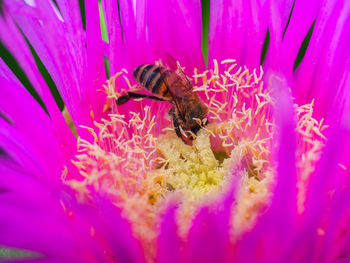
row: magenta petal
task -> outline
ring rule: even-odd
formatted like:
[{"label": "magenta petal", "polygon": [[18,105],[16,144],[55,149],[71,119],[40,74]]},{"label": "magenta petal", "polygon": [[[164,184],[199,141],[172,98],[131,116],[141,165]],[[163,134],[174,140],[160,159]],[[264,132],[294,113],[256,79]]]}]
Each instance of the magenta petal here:
[{"label": "magenta petal", "polygon": [[346,1],[325,1],[322,6],[320,13],[316,22],[313,34],[311,38],[309,46],[304,59],[300,67],[296,73],[296,88],[295,92],[297,101],[301,103],[309,102],[315,98],[315,116],[319,118],[327,116],[327,112],[335,106],[339,105],[341,101],[337,101],[340,91],[344,94],[348,94],[347,87],[344,85],[342,77],[344,73],[349,70],[350,52],[348,46],[350,39],[350,2]]},{"label": "magenta petal", "polygon": [[83,215],[90,219],[95,230],[100,234],[107,243],[104,252],[107,258],[109,257],[115,261],[120,262],[130,262],[141,263],[145,261],[140,245],[133,235],[131,229],[129,222],[121,217],[120,210],[106,199],[96,196],[95,199],[98,211],[94,211],[88,207],[83,207],[81,211]]},{"label": "magenta petal", "polygon": [[279,146],[276,150],[274,154],[277,161],[277,172],[276,183],[270,207],[259,219],[255,227],[248,233],[244,235],[242,240],[237,244],[238,262],[292,262],[293,259],[286,253],[291,243],[295,229],[296,217],[296,173],[295,160],[296,140],[294,112],[290,95],[288,89],[289,85],[285,77],[274,72],[267,72],[268,85],[273,89],[274,97],[276,102],[275,111],[276,124],[278,128],[278,142]]},{"label": "magenta petal", "polygon": [[[66,24],[66,36],[69,36],[70,42],[74,47],[74,54],[70,54],[75,57],[77,62],[81,60],[81,63],[83,63],[86,56],[85,54],[85,50],[84,46],[85,42],[85,34],[82,23],[81,18],[80,6],[78,1],[70,0],[57,0],[56,2],[58,3],[61,15]],[[80,89],[84,89],[84,87],[79,87]]]},{"label": "magenta petal", "polygon": [[[23,38],[20,34],[17,28],[11,19],[5,14],[5,18],[0,18],[0,37],[4,44],[11,52],[14,55],[25,72],[33,85],[37,90],[40,96],[43,100],[47,108],[54,127],[55,133],[59,139],[60,146],[67,159],[71,159],[75,151],[75,139],[69,130],[46,84],[37,69],[33,58]],[[3,62],[1,65],[2,69],[5,69]],[[11,35],[11,37],[7,36]]]},{"label": "magenta petal", "polygon": [[[303,227],[301,231],[300,236],[295,245],[305,250],[303,251],[310,251],[309,257],[305,260],[311,260],[312,253],[315,249],[315,241],[317,237],[317,230],[321,225],[321,216],[326,212],[330,202],[329,199],[329,192],[334,190],[341,191],[342,183],[339,171],[338,160],[341,158],[344,139],[346,132],[342,129],[333,128],[333,130],[326,145],[326,147],[315,171],[311,176],[305,204],[305,211],[303,221]],[[329,232],[336,226],[332,225],[337,222],[340,218],[339,212],[344,210],[341,206],[342,201],[337,204],[333,204],[332,210],[334,209],[331,219],[335,221],[329,221]],[[337,192],[335,198],[339,195]]]},{"label": "magenta petal", "polygon": [[[334,262],[344,262],[344,259],[349,259],[350,251],[350,232],[347,227],[347,231],[342,233],[344,239],[342,243],[342,245],[339,250],[341,252],[336,254],[335,253],[335,258]],[[349,224],[349,220],[346,222],[346,226],[350,225]]]},{"label": "magenta petal", "polygon": [[40,257],[39,259],[34,257],[29,257],[32,259],[24,259],[26,260],[16,259],[2,260],[2,263],[24,263],[22,262],[29,263],[39,263],[37,262],[44,263],[62,263],[62,260],[67,260],[69,261],[64,261],[68,263],[72,262],[82,262],[80,261],[72,261],[67,259],[57,258],[44,258]]},{"label": "magenta petal", "polygon": [[276,1],[269,1],[269,4],[267,10],[269,17],[268,21],[268,25],[270,36],[270,41],[267,52],[266,56],[266,60],[264,64],[264,67],[274,71],[278,71],[288,77],[288,71],[286,71],[284,63],[280,63],[280,59],[283,55],[281,46],[282,44],[283,26],[282,21],[283,17],[281,14],[280,7]]},{"label": "magenta petal", "polygon": [[340,189],[334,194],[334,198],[332,200],[330,210],[327,214],[329,214],[328,218],[328,223],[325,229],[325,234],[320,247],[318,247],[315,257],[319,259],[325,259],[325,261],[329,260],[330,262],[342,254],[346,254],[350,252],[350,246],[347,250],[341,247],[346,242],[346,238],[350,236],[350,227],[349,223],[350,219],[350,211],[348,205],[350,201],[350,188],[348,187],[344,189]]},{"label": "magenta petal", "polygon": [[200,209],[201,210],[193,222],[193,225],[190,232],[188,248],[188,257],[189,262],[225,262],[227,256],[227,249],[229,237],[229,218],[230,210],[223,212],[217,215],[211,214],[208,207]]},{"label": "magenta petal", "polygon": [[0,244],[11,247],[27,249],[41,253],[45,257],[52,257],[61,259],[62,262],[82,262],[81,257],[76,250],[77,245],[67,223],[67,219],[57,195],[56,189],[50,188],[36,179],[23,172],[19,172],[20,168],[13,164],[13,169],[9,168],[9,163],[6,164],[0,163],[0,172],[1,176],[0,185]]},{"label": "magenta petal", "polygon": [[200,210],[194,219],[189,233],[188,242],[188,251],[187,252],[188,262],[228,262],[230,245],[230,228],[231,208],[234,201],[234,196],[237,185],[237,174],[232,174],[232,180],[230,189],[220,201],[214,205],[201,208]]},{"label": "magenta petal", "polygon": [[[198,0],[192,2],[190,1],[176,2],[168,1],[160,3],[156,2],[140,1],[133,2],[129,0],[119,1],[120,7],[120,17],[116,11],[118,5],[117,1],[102,1],[107,23],[107,29],[109,40],[109,58],[111,75],[113,75],[123,67],[127,68],[129,73],[128,77],[132,84],[136,84],[132,76],[132,70],[141,64],[149,63],[153,63],[163,57],[166,52],[170,53],[174,57],[179,60],[182,66],[186,67],[186,73],[191,75],[194,67],[204,69],[204,61],[200,50],[201,42],[201,23],[200,19],[201,15],[200,4]],[[148,100],[140,102],[131,101],[126,105],[118,108],[119,113],[123,114],[128,118],[131,111],[138,112],[143,111],[145,105],[151,106],[152,113],[157,114],[168,110],[166,103],[160,103]],[[126,89],[130,88],[121,81],[117,86],[118,92],[121,88]],[[187,21],[185,25],[178,27],[176,22],[180,19]]]},{"label": "magenta petal", "polygon": [[283,0],[278,2],[278,8],[280,15],[281,19],[281,23],[282,27],[286,26],[293,6],[294,0]]},{"label": "magenta petal", "polygon": [[[195,67],[202,69],[204,68],[204,63],[201,51],[201,16],[200,1],[162,1],[158,2],[142,1],[136,1],[135,6],[133,1],[127,0],[119,1],[120,7],[120,15],[121,25],[119,21],[118,13],[114,12],[117,7],[117,1],[103,1],[107,23],[107,27],[110,43],[110,51],[111,73],[113,74],[122,67],[126,67],[131,70],[140,64],[153,63],[162,57],[167,52],[179,60],[182,65],[186,68],[190,75]],[[179,20],[187,22],[179,27],[177,23]]]},{"label": "magenta petal", "polygon": [[61,188],[60,186],[52,187],[31,177],[23,172],[18,172],[19,167],[14,164],[11,170],[9,163],[4,162],[5,166],[0,163],[0,173],[2,177],[0,181],[0,244],[6,246],[26,249],[40,253],[46,259],[60,260],[62,262],[115,262],[144,262],[142,251],[136,240],[133,236],[128,222],[121,217],[118,209],[107,200],[96,197],[96,207],[92,204],[82,206],[76,203],[71,190]]},{"label": "magenta petal", "polygon": [[[0,132],[0,146],[1,150],[5,153],[6,157],[11,159],[17,163],[22,167],[35,176],[42,179],[47,178],[46,167],[42,167],[43,163],[39,160],[39,156],[35,153],[33,151],[30,146],[16,130],[12,126],[2,119],[0,117],[0,123],[1,127]],[[54,177],[58,175],[56,170],[53,175]]]},{"label": "magenta petal", "polygon": [[317,16],[319,12],[322,2],[323,1],[313,0],[308,2],[307,6],[303,1],[295,1],[292,14],[286,31],[283,38],[282,52],[283,58],[279,57],[276,57],[285,68],[288,68],[290,74],[292,72],[293,68],[296,57],[299,50],[304,39]]},{"label": "magenta petal", "polygon": [[309,185],[307,195],[305,206],[305,218],[306,224],[314,224],[315,220],[318,218],[324,209],[324,205],[327,201],[329,192],[334,189],[342,187],[342,181],[339,177],[340,173],[337,172],[339,168],[338,161],[342,155],[344,139],[346,133],[341,129],[336,129],[335,127],[333,131],[330,135],[322,156],[315,171],[311,176]]},{"label": "magenta petal", "polygon": [[[3,79],[2,72],[4,68],[0,68],[0,91],[2,95],[0,98],[0,112],[7,118],[10,123],[3,123],[0,133],[7,138],[8,144],[1,146],[5,152],[11,147],[15,145],[20,148],[22,153],[28,152],[28,158],[33,160],[36,159],[37,164],[40,169],[44,170],[47,177],[56,180],[59,178],[63,169],[63,156],[53,129],[52,124],[43,110],[39,105],[25,89],[18,84]],[[6,73],[12,74],[10,71]],[[8,74],[6,77],[12,76]],[[3,136],[0,140],[4,140]]]},{"label": "magenta petal", "polygon": [[[29,7],[24,2],[14,1],[9,1],[7,5],[12,16],[32,45],[51,75],[59,90],[66,105],[74,120],[84,123],[77,108],[72,108],[72,105],[79,105],[80,97],[78,87],[87,85],[74,78],[77,76],[85,76],[76,72],[82,65],[73,62],[73,56],[74,52],[67,50],[67,44],[64,40],[69,39],[64,30],[62,21],[60,21],[49,2],[46,1],[36,7]],[[45,20],[45,27],[39,22]],[[58,37],[62,41],[57,41]]]},{"label": "magenta petal", "polygon": [[176,206],[171,206],[173,207],[168,208],[165,215],[163,217],[160,233],[158,238],[157,253],[157,263],[173,263],[182,262],[181,243],[177,231],[177,227],[175,219]]},{"label": "magenta petal", "polygon": [[[345,123],[349,126],[350,121],[349,117],[350,107],[350,94],[349,90],[350,84],[350,55],[344,65],[343,69],[339,72],[339,76],[338,83],[339,83],[337,91],[333,100],[335,105],[336,112],[329,110],[328,119],[332,119],[331,120]],[[350,158],[346,158],[350,155],[350,147],[345,147],[345,152],[344,154],[345,158],[342,158],[342,162],[346,167],[350,167]],[[350,138],[348,138],[346,143],[350,146]],[[336,118],[333,117],[336,116]]]},{"label": "magenta petal", "polygon": [[[142,15],[144,18],[136,22],[134,5],[132,0],[122,0],[119,1],[120,7],[120,17],[122,25],[123,35],[119,38],[123,38],[124,50],[127,53],[123,56],[128,60],[126,62],[129,69],[132,70],[141,64],[149,63],[153,63],[155,61],[149,61],[150,56],[147,52],[148,48],[146,41],[145,8],[144,10],[145,1],[136,1],[135,5],[137,9],[138,15]],[[143,8],[138,8],[143,6]],[[119,60],[118,58],[115,59]]]},{"label": "magenta petal", "polygon": [[249,1],[243,1],[248,11],[249,17],[246,17],[247,21],[247,40],[245,45],[244,56],[244,65],[251,69],[258,68],[260,67],[262,49],[267,31],[267,14],[265,13],[266,7],[258,0],[251,0],[249,6]]},{"label": "magenta petal", "polygon": [[11,192],[12,193],[17,193],[21,196],[28,196],[27,201],[31,200],[35,203],[45,203],[47,199],[43,197],[46,196],[50,189],[45,189],[46,185],[43,188],[43,184],[46,182],[40,178],[29,173],[27,169],[23,169],[18,163],[16,163],[5,156],[1,156],[0,161],[0,167],[2,174],[0,184],[1,193]]},{"label": "magenta petal", "polygon": [[[120,19],[118,13],[118,1],[114,0],[103,0],[102,3],[103,4],[104,16],[106,20],[107,30],[109,42],[109,54],[110,75],[113,76],[124,68],[128,69],[128,78],[131,82],[131,84],[135,84],[135,81],[132,76],[132,70],[138,65],[146,63],[153,63],[155,62],[149,59],[150,53],[147,48],[146,37],[146,31],[144,25],[145,14],[144,1],[136,1],[136,8],[137,11],[136,16],[141,16],[140,21],[136,24],[132,2],[127,0],[119,2],[121,7],[120,12]],[[137,112],[142,112],[144,105],[152,105],[151,109],[156,113],[160,105],[148,100],[141,101],[130,101],[125,105],[118,107],[118,113],[125,115],[127,120],[131,118],[130,111]],[[118,92],[129,89],[127,84],[123,79],[116,81],[116,88]]]},{"label": "magenta petal", "polygon": [[[57,86],[68,109],[76,125],[79,130],[79,125],[86,125],[93,126],[91,121],[90,110],[94,111],[96,118],[98,118],[104,105],[104,94],[100,90],[105,80],[104,66],[102,48],[102,39],[94,36],[100,36],[99,19],[98,8],[92,8],[97,13],[90,12],[90,3],[86,2],[87,20],[87,32],[86,39],[81,23],[78,23],[76,17],[79,12],[79,4],[73,4],[65,5],[61,2],[63,14],[66,20],[63,21],[59,12],[54,5],[46,1],[34,7],[29,7],[25,3],[16,1],[9,1],[7,4],[13,17],[47,68]],[[72,17],[68,16],[66,9],[69,7],[77,9],[72,11]],[[46,21],[44,27],[40,21]]]},{"label": "magenta petal", "polygon": [[274,111],[276,122],[278,129],[278,139],[279,147],[275,154],[276,154],[277,164],[277,181],[271,206],[269,210],[272,216],[277,216],[283,211],[284,217],[282,218],[290,220],[290,222],[284,222],[290,225],[295,220],[296,208],[296,185],[297,181],[296,164],[296,160],[295,155],[296,149],[295,114],[291,96],[288,89],[289,85],[288,81],[281,75],[272,72],[268,77],[269,81],[268,85],[272,88],[276,104]]}]

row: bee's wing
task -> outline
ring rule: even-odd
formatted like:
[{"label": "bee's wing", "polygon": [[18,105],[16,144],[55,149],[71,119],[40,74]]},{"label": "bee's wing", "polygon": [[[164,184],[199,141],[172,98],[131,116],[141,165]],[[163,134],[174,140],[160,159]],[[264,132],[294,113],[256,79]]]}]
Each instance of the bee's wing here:
[{"label": "bee's wing", "polygon": [[179,75],[186,84],[185,87],[186,85],[187,90],[192,90],[193,88],[193,87],[192,83],[184,72],[182,68],[181,68],[179,64],[178,67],[177,71]]},{"label": "bee's wing", "polygon": [[184,82],[185,87],[186,85],[187,90],[192,90],[193,88],[193,86],[191,82],[184,72],[177,60],[170,54],[166,52],[164,54],[164,58],[165,64],[169,69],[177,73],[181,78]]},{"label": "bee's wing", "polygon": [[172,55],[167,52],[165,52],[163,56],[163,59],[165,64],[170,70],[175,71],[177,70],[177,61]]},{"label": "bee's wing", "polygon": [[181,107],[181,103],[179,103],[178,98],[181,97],[180,92],[182,92],[182,88],[178,86],[184,84],[177,82],[178,76],[177,72],[171,71],[165,68],[161,68],[161,77],[167,88],[178,111],[181,117],[185,116],[184,115],[184,112]]}]

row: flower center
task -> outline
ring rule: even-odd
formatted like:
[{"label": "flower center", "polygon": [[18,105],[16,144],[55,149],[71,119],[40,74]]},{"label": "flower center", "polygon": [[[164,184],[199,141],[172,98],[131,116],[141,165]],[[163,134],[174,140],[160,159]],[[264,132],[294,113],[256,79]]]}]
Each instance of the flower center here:
[{"label": "flower center", "polygon": [[168,133],[164,135],[160,136],[158,148],[160,153],[166,160],[166,164],[159,169],[166,179],[166,189],[167,193],[181,190],[186,197],[183,199],[190,199],[196,201],[209,194],[218,192],[224,180],[226,173],[228,156],[224,156],[226,159],[219,162],[218,158],[219,154],[215,155],[211,148],[210,139],[210,133],[202,129],[198,134],[192,146],[184,144],[177,136],[172,133]]},{"label": "flower center", "polygon": [[[159,231],[160,217],[169,201],[177,199],[179,206],[177,218],[181,236],[185,239],[191,224],[191,220],[200,206],[218,198],[225,190],[232,178],[233,170],[238,171],[240,181],[236,196],[236,203],[231,221],[237,235],[244,231],[254,223],[262,208],[268,204],[275,174],[275,166],[271,154],[271,149],[276,146],[274,140],[275,128],[272,114],[273,102],[270,96],[270,88],[263,86],[261,69],[258,76],[255,69],[252,74],[245,68],[237,67],[235,60],[223,60],[220,65],[214,59],[214,68],[200,73],[196,69],[192,78],[193,92],[197,92],[209,110],[208,118],[210,124],[200,129],[192,145],[185,144],[176,134],[167,113],[171,107],[169,102],[154,102],[148,103],[144,100],[131,101],[121,106],[116,105],[116,99],[126,92],[121,88],[136,89],[130,84],[127,71],[123,70],[108,81],[104,87],[107,94],[107,101],[105,110],[109,112],[107,118],[95,123],[95,129],[87,127],[95,139],[92,143],[82,138],[78,139],[78,153],[74,162],[84,179],[80,180],[65,180],[75,190],[82,203],[89,199],[91,189],[107,195],[123,211],[123,215],[131,222],[135,234],[142,242],[150,256],[154,255],[156,237]],[[314,163],[318,160],[324,139],[321,131],[326,127],[312,118],[312,104],[295,108],[298,119],[297,132],[298,150],[297,154],[299,178],[299,207],[302,211],[304,191],[308,176],[314,170]]]}]

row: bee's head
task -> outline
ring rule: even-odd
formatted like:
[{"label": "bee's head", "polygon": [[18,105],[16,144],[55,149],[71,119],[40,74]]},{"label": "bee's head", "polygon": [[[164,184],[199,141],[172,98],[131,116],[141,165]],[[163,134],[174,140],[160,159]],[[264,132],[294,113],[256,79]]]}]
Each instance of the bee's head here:
[{"label": "bee's head", "polygon": [[195,135],[200,130],[201,126],[205,125],[206,123],[199,124],[205,119],[206,119],[208,110],[204,103],[199,103],[195,104],[191,104],[193,105],[186,110],[184,118],[185,125],[184,129],[191,130]]}]

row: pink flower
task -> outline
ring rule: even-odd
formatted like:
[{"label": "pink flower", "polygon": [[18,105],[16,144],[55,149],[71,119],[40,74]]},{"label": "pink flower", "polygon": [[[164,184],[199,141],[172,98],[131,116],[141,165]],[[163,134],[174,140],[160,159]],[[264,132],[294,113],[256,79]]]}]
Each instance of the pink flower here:
[{"label": "pink flower", "polygon": [[[279,3],[272,1],[211,1],[210,9],[207,68],[202,53],[202,11],[200,1],[101,1],[109,42],[101,40],[98,1],[87,0],[83,5],[75,1],[34,1],[6,0],[1,4],[0,33],[3,54],[6,48],[14,57],[44,104],[40,106],[24,87],[7,59],[0,61],[0,259],[58,262],[346,262],[350,257],[349,163],[349,68],[350,6],[347,1],[311,1],[306,5],[299,1],[286,1]],[[172,54],[185,69],[196,91],[209,108],[209,124],[201,129],[192,145],[185,145],[175,134],[167,114],[171,103],[146,100],[129,102],[117,107],[114,100],[136,85],[130,74],[137,65],[157,62],[166,53]],[[37,67],[28,43],[32,46],[52,78],[77,129],[77,140],[69,129],[46,83]],[[308,48],[300,48],[308,32],[312,32]],[[105,78],[104,56],[108,60],[110,80]],[[301,52],[305,52],[303,60],[295,62]],[[263,51],[264,42],[267,46],[266,57]]]}]

